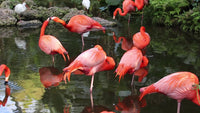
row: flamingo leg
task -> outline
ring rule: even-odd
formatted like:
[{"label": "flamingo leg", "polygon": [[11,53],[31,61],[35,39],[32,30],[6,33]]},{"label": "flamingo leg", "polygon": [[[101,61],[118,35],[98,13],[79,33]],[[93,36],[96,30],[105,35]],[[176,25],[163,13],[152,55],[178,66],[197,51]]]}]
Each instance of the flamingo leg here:
[{"label": "flamingo leg", "polygon": [[94,79],[94,74],[93,74],[91,79],[90,92],[91,94],[92,92]]},{"label": "flamingo leg", "polygon": [[134,84],[134,75],[133,73],[131,85],[132,87]]},{"label": "flamingo leg", "polygon": [[177,100],[177,113],[181,113],[180,112],[181,100]]},{"label": "flamingo leg", "polygon": [[129,26],[131,14],[129,14],[128,21],[128,28]]},{"label": "flamingo leg", "polygon": [[83,34],[81,34],[82,42],[82,46],[84,46],[84,39]]},{"label": "flamingo leg", "polygon": [[54,55],[52,55],[52,60],[54,64]]},{"label": "flamingo leg", "polygon": [[83,34],[81,34],[82,42],[82,53],[84,49],[84,39]]},{"label": "flamingo leg", "polygon": [[93,105],[94,107],[93,102],[93,98],[92,91],[90,94],[91,106],[93,112]]}]

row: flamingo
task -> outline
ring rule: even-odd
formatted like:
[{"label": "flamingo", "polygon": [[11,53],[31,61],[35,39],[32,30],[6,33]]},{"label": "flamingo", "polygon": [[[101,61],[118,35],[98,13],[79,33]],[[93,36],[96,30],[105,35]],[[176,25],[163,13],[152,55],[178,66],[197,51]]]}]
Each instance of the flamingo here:
[{"label": "flamingo", "polygon": [[100,45],[94,45],[96,46],[83,52],[67,67],[66,66],[63,70],[65,74],[64,75],[64,79],[66,84],[66,79],[67,77],[69,82],[70,81],[70,77],[71,73],[77,70],[78,70],[82,71],[85,75],[92,76],[90,88],[90,94],[92,91],[94,78],[94,74],[97,72],[101,71],[112,70],[115,66],[115,62],[112,57],[108,57],[103,49]]},{"label": "flamingo", "polygon": [[20,14],[24,12],[25,10],[26,12],[27,7],[28,7],[24,1],[22,4],[17,4],[14,9],[14,11],[18,14]]},{"label": "flamingo", "polygon": [[90,0],[82,0],[82,4],[87,10],[88,12],[90,5]]},{"label": "flamingo", "polygon": [[133,46],[132,40],[128,40],[128,38],[123,37],[119,37],[117,41],[117,36],[116,38],[114,31],[113,33],[113,38],[115,42],[116,43],[120,43],[121,39],[122,41],[121,48],[125,51],[126,51],[130,50]]},{"label": "flamingo", "polygon": [[52,55],[53,62],[54,64],[54,55],[57,54],[61,54],[63,57],[64,61],[66,61],[66,58],[64,54],[66,54],[69,61],[70,59],[70,58],[67,51],[66,50],[62,45],[60,41],[55,37],[51,35],[44,35],[45,29],[48,24],[50,20],[50,18],[49,18],[45,21],[44,21],[42,26],[41,29],[39,41],[39,46],[41,50],[47,54]]},{"label": "flamingo", "polygon": [[140,68],[142,66],[147,66],[148,64],[148,60],[146,56],[143,56],[141,50],[137,49],[139,48],[133,47],[131,47],[133,48],[125,52],[120,61],[116,70],[115,69],[116,75],[116,76],[119,75],[119,82],[123,76],[124,78],[124,76],[126,73],[133,74],[132,79],[131,86],[133,86],[134,76],[134,72]]},{"label": "flamingo", "polygon": [[1,64],[0,67],[0,77],[2,74],[4,70],[5,76],[5,84],[9,83],[8,82],[8,81],[10,74],[10,68],[6,65],[5,64]]},{"label": "flamingo", "polygon": [[144,49],[148,44],[149,46],[150,41],[150,37],[148,33],[145,32],[145,27],[143,26],[140,27],[140,32],[137,33],[133,35],[133,45],[139,49]]},{"label": "flamingo", "polygon": [[44,87],[47,88],[51,87],[52,86],[58,86],[59,84],[63,79],[63,73],[60,73],[59,70],[53,67],[44,67],[39,69],[40,76],[40,80]]},{"label": "flamingo", "polygon": [[146,95],[152,93],[160,93],[164,94],[173,99],[176,99],[177,101],[177,113],[180,113],[181,100],[186,99],[193,101],[192,102],[200,106],[199,89],[199,82],[198,77],[194,74],[190,72],[176,72],[171,74],[170,74],[164,77],[155,83],[152,84],[146,87],[144,87],[140,88],[140,92],[141,92],[140,96],[140,100]]},{"label": "flamingo", "polygon": [[82,42],[83,47],[84,45],[84,40],[83,33],[85,33],[92,30],[103,30],[104,34],[105,33],[105,29],[104,26],[103,28],[101,24],[89,17],[85,15],[75,15],[77,16],[73,16],[69,21],[67,25],[66,22],[63,20],[57,17],[51,17],[52,20],[56,22],[60,23],[71,32],[75,32],[79,34],[81,34]]},{"label": "flamingo", "polygon": [[130,22],[130,13],[133,11],[135,11],[135,6],[132,4],[135,4],[134,1],[130,0],[124,0],[122,6],[123,4],[122,8],[124,12],[121,12],[123,11],[119,8],[115,9],[114,13],[113,14],[113,19],[115,19],[115,17],[117,14],[118,11],[120,15],[123,16],[125,16],[128,12],[129,14],[128,25]]}]

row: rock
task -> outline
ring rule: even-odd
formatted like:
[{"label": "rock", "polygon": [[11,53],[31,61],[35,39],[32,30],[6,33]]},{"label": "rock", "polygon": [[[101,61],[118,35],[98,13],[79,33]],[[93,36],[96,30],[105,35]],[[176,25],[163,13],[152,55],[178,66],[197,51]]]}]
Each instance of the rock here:
[{"label": "rock", "polygon": [[91,17],[102,25],[102,26],[107,27],[112,27],[117,25],[117,23],[112,21],[109,21],[99,17]]},{"label": "rock", "polygon": [[16,1],[15,1],[6,0],[2,2],[0,6],[0,8],[9,9],[13,9],[14,7],[17,3]]},{"label": "rock", "polygon": [[35,20],[25,21],[22,20],[18,22],[17,25],[22,28],[37,28],[41,26],[42,24],[42,22],[38,20]]},{"label": "rock", "polygon": [[46,20],[47,18],[53,16],[62,17],[67,13],[69,12],[69,8],[67,7],[60,8],[56,7],[44,8],[46,7],[37,7],[37,9],[26,10],[26,11],[21,14],[23,19],[26,20],[31,20],[38,19],[42,21]]},{"label": "rock", "polygon": [[62,18],[62,20],[67,21],[69,21],[71,18],[72,17],[76,15],[84,15],[85,11],[83,10],[79,10],[76,8],[71,8],[70,10],[69,8],[69,13],[65,13],[67,14],[63,16],[65,17]]},{"label": "rock", "polygon": [[17,20],[14,15],[15,15],[15,12],[13,10],[9,9],[4,9],[0,8],[0,16],[1,14],[0,19],[0,26],[11,26],[16,24]]}]

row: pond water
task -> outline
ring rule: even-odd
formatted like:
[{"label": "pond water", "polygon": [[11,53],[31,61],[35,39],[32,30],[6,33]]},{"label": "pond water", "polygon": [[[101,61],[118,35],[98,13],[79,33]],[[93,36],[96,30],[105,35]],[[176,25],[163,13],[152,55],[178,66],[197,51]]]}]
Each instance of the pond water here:
[{"label": "pond water", "polygon": [[[138,77],[135,77],[135,87],[131,88],[131,83],[132,75],[126,74],[124,78],[119,82],[117,77],[115,75],[114,70],[95,73],[93,92],[91,96],[89,91],[91,76],[77,75],[72,74],[71,81],[66,84],[59,79],[62,77],[62,69],[70,63],[69,61],[65,62],[64,61],[61,55],[55,55],[55,65],[52,64],[52,57],[42,52],[38,46],[40,28],[34,29],[24,29],[13,27],[0,28],[1,35],[0,38],[0,63],[5,64],[11,69],[11,73],[8,86],[3,85],[4,76],[1,76],[0,95],[1,103],[4,101],[6,88],[10,87],[11,93],[7,98],[7,101],[5,105],[0,107],[0,113],[67,113],[68,111],[71,113],[88,113],[87,111],[91,110],[91,99],[93,101],[95,113],[102,110],[112,111],[118,113],[139,113],[176,113],[177,104],[176,100],[170,99],[164,95],[155,93],[146,96],[142,102],[138,102],[139,88],[150,84],[171,73],[179,71],[191,71],[199,76],[200,60],[200,45],[199,47],[200,37],[194,34],[181,32],[176,29],[148,25],[144,25],[151,38],[150,45],[147,47],[146,54],[149,60],[149,65],[144,70],[148,73],[140,83]],[[115,32],[116,37],[124,36],[123,37],[131,42],[132,35],[138,32],[141,26],[131,23],[128,31],[127,21],[123,21],[116,27],[107,28],[105,35],[102,31],[94,31],[90,32],[89,36],[85,38],[85,45],[84,50],[94,47],[97,44],[101,45],[108,55],[114,58],[116,63],[115,69],[125,51],[121,48],[122,43],[116,43],[113,39],[113,32]],[[71,60],[75,59],[81,52],[82,45],[80,34],[72,33],[65,29],[60,25],[55,24],[47,27],[45,34],[50,34],[58,38],[69,53]],[[42,77],[40,73],[50,73],[50,71],[57,75],[57,77],[52,79],[60,82],[49,88],[45,88],[41,81]],[[200,107],[188,100],[182,100],[181,113],[196,113],[200,112]],[[120,106],[126,108],[132,109],[132,111],[121,111]],[[50,76],[48,77],[42,76],[45,78],[50,78]]]}]

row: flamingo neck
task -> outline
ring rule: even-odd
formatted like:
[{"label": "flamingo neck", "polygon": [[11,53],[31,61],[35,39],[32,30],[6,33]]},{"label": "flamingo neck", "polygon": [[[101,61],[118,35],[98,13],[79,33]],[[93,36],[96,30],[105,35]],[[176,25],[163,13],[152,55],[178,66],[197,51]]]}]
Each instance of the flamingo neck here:
[{"label": "flamingo neck", "polygon": [[121,16],[125,16],[128,12],[127,11],[121,12],[123,11],[119,8],[118,8],[114,11],[113,16],[116,16],[118,11]]},{"label": "flamingo neck", "polygon": [[0,77],[2,74],[4,70],[5,72],[5,81],[8,81],[8,79],[10,75],[10,70],[5,64],[1,64],[3,65],[0,65]]},{"label": "flamingo neck", "polygon": [[140,31],[141,35],[145,38],[146,42],[150,42],[150,37],[149,36],[145,31],[145,27],[142,26],[140,29]]},{"label": "flamingo neck", "polygon": [[40,37],[44,35],[47,24],[48,26],[49,20],[48,18],[47,20],[43,22],[43,24],[41,28]]},{"label": "flamingo neck", "polygon": [[113,34],[113,38],[115,42],[115,43],[119,43],[121,40],[122,39],[125,37],[119,37],[117,41],[117,37],[114,35]]}]

